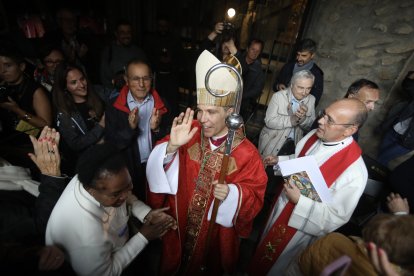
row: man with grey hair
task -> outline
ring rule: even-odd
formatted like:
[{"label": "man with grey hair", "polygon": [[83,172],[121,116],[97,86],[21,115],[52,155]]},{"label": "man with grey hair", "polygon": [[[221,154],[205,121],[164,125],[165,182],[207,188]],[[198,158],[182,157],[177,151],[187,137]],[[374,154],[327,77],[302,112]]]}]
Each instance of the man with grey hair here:
[{"label": "man with grey hair", "polygon": [[265,161],[270,164],[275,164],[280,161],[313,155],[324,179],[330,195],[331,201],[317,201],[303,195],[296,185],[285,183],[271,211],[258,246],[250,266],[250,272],[254,271],[254,275],[284,275],[288,266],[294,261],[297,254],[316,239],[333,231],[348,222],[364,190],[368,177],[367,170],[361,155],[361,150],[352,136],[364,122],[367,117],[367,107],[359,100],[350,98],[337,101],[333,103],[321,112],[318,122],[319,127],[306,135],[298,144],[294,154],[289,156],[267,157]]},{"label": "man with grey hair", "polygon": [[288,88],[273,95],[267,109],[265,120],[265,125],[262,130],[260,135],[258,148],[261,155],[266,156],[271,155],[275,156],[280,155],[286,155],[294,153],[295,146],[299,140],[303,137],[303,133],[308,130],[315,119],[315,97],[309,93],[313,86],[315,77],[310,71],[306,70],[296,72],[293,76],[291,83]]}]

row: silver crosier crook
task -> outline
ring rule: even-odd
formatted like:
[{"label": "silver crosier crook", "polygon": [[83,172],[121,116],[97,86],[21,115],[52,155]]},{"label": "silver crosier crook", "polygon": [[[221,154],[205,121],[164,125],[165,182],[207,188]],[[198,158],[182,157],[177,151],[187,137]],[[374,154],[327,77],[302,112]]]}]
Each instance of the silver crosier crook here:
[{"label": "silver crosier crook", "polygon": [[[209,82],[210,77],[213,72],[221,68],[226,68],[234,72],[237,77],[236,100],[233,113],[226,118],[226,124],[229,129],[228,138],[230,135],[234,136],[234,132],[238,129],[243,125],[243,119],[239,113],[241,104],[243,89],[243,81],[241,76],[238,70],[234,67],[225,63],[220,63],[211,67],[207,72],[205,79],[205,86],[207,91],[212,95],[216,97],[225,97],[233,91],[228,91],[224,93],[219,93],[215,90],[210,87]],[[231,137],[231,143],[232,143],[234,137]],[[226,144],[226,148],[225,152],[227,152],[227,142]],[[231,149],[231,144],[230,145],[230,151]]]}]

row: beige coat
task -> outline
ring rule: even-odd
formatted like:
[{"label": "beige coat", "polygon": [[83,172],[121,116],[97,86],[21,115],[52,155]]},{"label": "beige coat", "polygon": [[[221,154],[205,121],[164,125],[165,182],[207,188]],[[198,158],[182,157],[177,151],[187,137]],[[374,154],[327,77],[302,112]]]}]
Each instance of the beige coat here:
[{"label": "beige coat", "polygon": [[295,129],[294,141],[296,146],[297,143],[303,136],[304,131],[308,131],[315,119],[315,100],[314,96],[309,94],[302,102],[308,107],[308,110],[306,116],[302,118],[298,125],[294,126],[291,121],[291,117],[293,114],[290,103],[293,96],[289,87],[288,89],[274,93],[268,106],[265,118],[265,125],[261,132],[258,145],[259,151],[262,156],[266,156],[271,155],[276,156],[284,143],[288,137],[291,130]]}]

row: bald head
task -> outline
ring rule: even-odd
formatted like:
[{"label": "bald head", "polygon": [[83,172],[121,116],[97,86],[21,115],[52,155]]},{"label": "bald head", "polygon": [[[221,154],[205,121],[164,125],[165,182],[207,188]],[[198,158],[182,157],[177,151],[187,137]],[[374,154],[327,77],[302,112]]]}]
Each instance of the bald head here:
[{"label": "bald head", "polygon": [[336,107],[341,108],[347,113],[349,113],[349,121],[356,125],[360,128],[365,122],[367,118],[368,114],[368,110],[365,104],[359,100],[355,98],[347,98],[336,101],[330,106],[338,106]]},{"label": "bald head", "polygon": [[338,103],[344,105],[345,108],[349,109],[349,111],[352,115],[352,117],[351,121],[360,128],[364,124],[367,119],[368,115],[368,110],[365,104],[359,100],[354,98],[350,98],[348,99],[343,99],[338,101]]},{"label": "bald head", "polygon": [[358,128],[362,126],[366,119],[368,112],[366,107],[360,100],[353,98],[344,98],[333,103],[325,109],[324,113],[318,121],[319,126],[316,133],[321,140],[328,142],[335,142],[340,141],[352,135],[358,131]]}]

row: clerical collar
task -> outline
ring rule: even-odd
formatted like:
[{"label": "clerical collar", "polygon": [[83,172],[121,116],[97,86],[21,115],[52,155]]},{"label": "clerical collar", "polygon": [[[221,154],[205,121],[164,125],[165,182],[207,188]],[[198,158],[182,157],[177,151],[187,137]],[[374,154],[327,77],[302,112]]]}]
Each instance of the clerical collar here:
[{"label": "clerical collar", "polygon": [[344,142],[333,142],[335,143],[329,142],[323,142],[323,145],[326,146],[335,146],[340,144],[344,144]]},{"label": "clerical collar", "polygon": [[220,137],[212,137],[210,138],[210,142],[215,146],[217,147],[221,145],[226,139],[227,137],[227,132],[226,134]]},{"label": "clerical collar", "polygon": [[343,145],[345,144],[345,140],[349,138],[348,136],[347,138],[346,138],[341,141],[330,142],[326,142],[322,141],[322,144],[325,146],[334,146],[342,144]]}]

